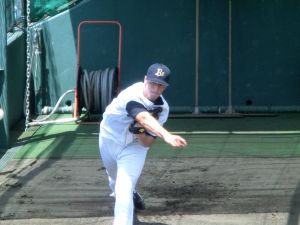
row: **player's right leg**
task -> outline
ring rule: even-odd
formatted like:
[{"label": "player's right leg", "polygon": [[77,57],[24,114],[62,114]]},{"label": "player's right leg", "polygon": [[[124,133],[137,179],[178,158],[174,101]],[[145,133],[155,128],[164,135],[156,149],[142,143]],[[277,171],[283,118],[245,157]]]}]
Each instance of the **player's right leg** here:
[{"label": "player's right leg", "polygon": [[117,159],[118,155],[122,149],[122,148],[110,139],[99,137],[99,145],[100,153],[102,161],[107,173],[109,182],[109,186],[112,192],[112,196],[116,195],[115,194],[115,185],[117,177]]}]

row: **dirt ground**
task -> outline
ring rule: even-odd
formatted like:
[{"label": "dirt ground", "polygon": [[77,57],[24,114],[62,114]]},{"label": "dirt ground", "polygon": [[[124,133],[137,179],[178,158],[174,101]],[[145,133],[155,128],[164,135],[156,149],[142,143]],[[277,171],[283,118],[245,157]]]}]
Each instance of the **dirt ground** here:
[{"label": "dirt ground", "polygon": [[[177,224],[234,224],[222,222],[218,223],[216,219],[211,222],[200,222],[200,216],[219,215],[228,216],[238,214],[243,215],[268,214],[270,218],[274,218],[282,213],[287,214],[284,224],[291,225],[298,224],[300,208],[300,158],[220,158],[171,158],[165,159],[151,158],[147,159],[138,187],[139,192],[144,196],[147,209],[136,214],[136,224],[150,224],[154,225]],[[48,219],[71,218],[98,218],[98,224],[110,224],[113,213],[113,200],[109,195],[105,171],[99,160],[93,159],[68,160],[64,159],[51,160],[12,160],[0,174],[0,222],[6,222],[12,220],[32,219],[39,218]],[[255,215],[250,222],[244,224],[255,224]]]}]

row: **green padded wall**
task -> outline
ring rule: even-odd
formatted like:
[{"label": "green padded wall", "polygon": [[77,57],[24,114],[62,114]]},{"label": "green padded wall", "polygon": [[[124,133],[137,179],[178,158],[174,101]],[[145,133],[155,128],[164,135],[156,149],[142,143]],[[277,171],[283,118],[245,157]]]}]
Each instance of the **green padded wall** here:
[{"label": "green padded wall", "polygon": [[26,63],[25,35],[23,32],[19,31],[19,32],[15,34],[15,37],[9,39],[7,47],[7,77],[8,75],[7,84],[7,102],[9,118],[9,127],[12,128],[24,115],[24,110],[23,106],[25,85]]},{"label": "green padded wall", "polygon": [[[117,20],[122,24],[123,30],[122,60],[121,67],[121,84],[123,88],[135,81],[141,80],[149,64],[156,62],[161,62],[169,65],[173,73],[171,84],[165,94],[173,112],[190,112],[194,111],[195,93],[195,58],[196,50],[199,52],[199,90],[197,94],[200,111],[224,111],[228,105],[228,99],[229,21],[229,0],[199,0],[199,20],[196,22],[196,0],[155,0],[151,1],[143,0],[129,0],[125,1],[117,0],[85,0],[70,10],[35,25],[42,29],[43,35],[45,66],[42,76],[45,81],[43,89],[44,96],[43,104],[54,105],[63,92],[75,87],[77,46],[77,28],[79,23],[84,20]],[[299,22],[300,4],[298,0],[282,1],[245,0],[245,1],[232,0],[232,103],[235,109],[242,111],[300,111],[299,103],[300,93],[298,86],[300,80],[298,63],[299,59],[300,31],[297,26]],[[80,59],[82,66],[89,70],[100,69],[117,65],[117,39],[118,31],[116,27],[104,26],[96,26],[83,29]],[[196,25],[199,29],[199,49],[196,49]]]},{"label": "green padded wall", "polygon": [[199,26],[199,55],[200,53],[199,62],[199,103],[201,111],[216,111],[218,106],[226,106],[228,103],[228,0],[200,0],[199,13],[200,17]]},{"label": "green padded wall", "polygon": [[6,35],[6,28],[5,7],[5,1],[1,1],[0,4],[0,108],[3,109],[4,113],[4,117],[0,122],[0,150],[1,148],[5,148],[8,146],[9,140],[9,128],[7,114],[6,116],[7,110],[7,94],[6,63],[6,44],[7,40]]},{"label": "green padded wall", "polygon": [[241,1],[233,1],[233,74],[234,78],[233,89],[233,101],[235,105],[240,106],[265,107],[270,111],[275,105],[279,109],[299,109],[300,97],[300,90],[299,86],[300,82],[300,31],[299,27],[300,21],[300,2],[296,0],[280,1],[245,0]]},{"label": "green padded wall", "polygon": [[[47,90],[44,102],[49,105],[54,105],[61,94],[69,89],[74,88],[76,73],[77,29],[79,23],[84,20],[118,20],[123,26],[123,35],[121,71],[121,84],[123,88],[135,81],[142,80],[149,65],[155,62],[161,62],[170,66],[173,73],[170,89],[166,91],[166,97],[173,106],[179,110],[192,110],[194,102],[194,87],[195,61],[195,1],[178,0],[170,2],[157,0],[151,1],[139,1],[135,0],[127,1],[108,0],[100,1],[85,1],[70,10],[36,25],[42,29],[43,33],[45,50],[45,70],[43,74],[46,80],[44,90]],[[105,25],[83,26],[82,32],[81,51],[80,58],[82,66],[88,70],[101,69],[117,65],[117,45],[118,31],[116,27]]]}]

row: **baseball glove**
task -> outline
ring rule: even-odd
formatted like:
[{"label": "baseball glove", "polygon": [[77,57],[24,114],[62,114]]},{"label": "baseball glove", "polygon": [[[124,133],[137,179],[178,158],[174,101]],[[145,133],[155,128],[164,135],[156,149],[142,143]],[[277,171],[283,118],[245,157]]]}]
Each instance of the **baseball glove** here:
[{"label": "baseball glove", "polygon": [[137,125],[139,124],[135,122],[133,123],[129,126],[129,131],[134,134],[142,134],[146,132],[146,129],[143,127]]}]

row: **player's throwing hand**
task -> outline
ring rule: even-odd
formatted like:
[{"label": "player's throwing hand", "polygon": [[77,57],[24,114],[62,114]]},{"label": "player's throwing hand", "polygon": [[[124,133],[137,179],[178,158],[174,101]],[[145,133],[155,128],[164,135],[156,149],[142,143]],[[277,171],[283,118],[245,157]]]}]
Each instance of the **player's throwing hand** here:
[{"label": "player's throwing hand", "polygon": [[171,134],[164,137],[164,141],[174,147],[183,147],[187,146],[187,143],[185,139],[180,136],[177,135],[173,135]]}]

